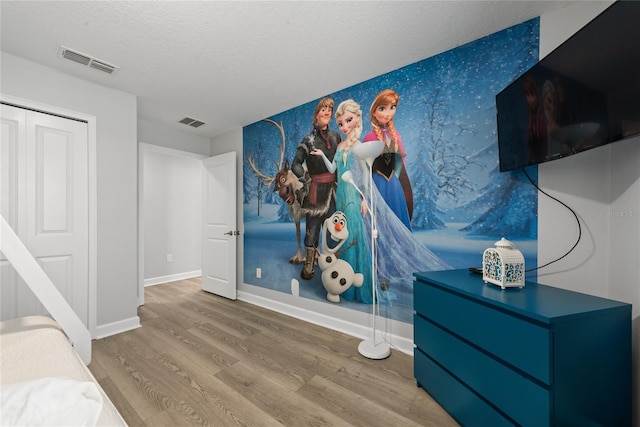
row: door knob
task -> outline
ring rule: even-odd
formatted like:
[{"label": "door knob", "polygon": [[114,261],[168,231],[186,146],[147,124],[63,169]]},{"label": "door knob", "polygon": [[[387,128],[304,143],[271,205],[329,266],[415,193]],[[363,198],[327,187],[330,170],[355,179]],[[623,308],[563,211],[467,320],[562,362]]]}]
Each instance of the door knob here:
[{"label": "door knob", "polygon": [[229,231],[229,232],[224,233],[224,235],[234,235],[234,232],[233,231]]}]

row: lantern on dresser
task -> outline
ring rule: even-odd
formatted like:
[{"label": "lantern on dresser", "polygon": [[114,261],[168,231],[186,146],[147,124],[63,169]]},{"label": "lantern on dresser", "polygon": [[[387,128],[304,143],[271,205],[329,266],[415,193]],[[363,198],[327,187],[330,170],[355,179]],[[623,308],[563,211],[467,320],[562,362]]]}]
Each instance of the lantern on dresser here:
[{"label": "lantern on dresser", "polygon": [[486,249],[483,254],[483,282],[497,285],[504,289],[508,287],[517,287],[521,288],[525,286],[524,278],[525,274],[524,259],[522,254],[512,243],[504,238],[495,243],[495,247]]}]

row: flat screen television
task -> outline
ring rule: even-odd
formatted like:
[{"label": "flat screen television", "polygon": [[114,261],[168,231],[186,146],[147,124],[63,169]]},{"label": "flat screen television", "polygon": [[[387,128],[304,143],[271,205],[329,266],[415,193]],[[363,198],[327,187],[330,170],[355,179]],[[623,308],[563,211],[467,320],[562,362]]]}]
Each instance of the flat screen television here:
[{"label": "flat screen television", "polygon": [[618,0],[496,95],[497,121],[500,171],[509,171],[561,158],[614,142],[640,135],[640,1]]}]

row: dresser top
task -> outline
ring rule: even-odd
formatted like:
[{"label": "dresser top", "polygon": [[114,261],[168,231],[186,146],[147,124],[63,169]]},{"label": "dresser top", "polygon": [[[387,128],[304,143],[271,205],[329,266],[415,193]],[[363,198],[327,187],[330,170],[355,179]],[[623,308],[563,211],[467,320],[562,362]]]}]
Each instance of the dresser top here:
[{"label": "dresser top", "polygon": [[570,319],[575,317],[586,316],[604,310],[627,310],[631,316],[631,304],[621,302],[531,282],[526,282],[524,288],[510,288],[502,289],[496,285],[484,283],[481,275],[472,273],[467,270],[444,270],[446,271],[423,272],[414,273],[416,279],[428,282],[441,288],[479,302],[518,313],[545,323],[553,323]]}]

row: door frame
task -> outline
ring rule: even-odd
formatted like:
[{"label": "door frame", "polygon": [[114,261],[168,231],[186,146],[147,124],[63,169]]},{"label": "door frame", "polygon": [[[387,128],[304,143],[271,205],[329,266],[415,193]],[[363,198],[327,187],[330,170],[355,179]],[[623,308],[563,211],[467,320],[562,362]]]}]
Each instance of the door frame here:
[{"label": "door frame", "polygon": [[145,269],[144,220],[144,157],[146,151],[150,151],[176,157],[180,157],[201,160],[207,158],[208,156],[190,152],[139,141],[138,144],[138,296],[138,306],[144,305]]},{"label": "door frame", "polygon": [[53,105],[0,93],[0,101],[7,104],[20,108],[32,110],[73,120],[79,120],[87,123],[88,191],[88,246],[89,250],[88,259],[88,329],[92,338],[95,338],[97,323],[97,135],[96,116],[67,109]]}]

